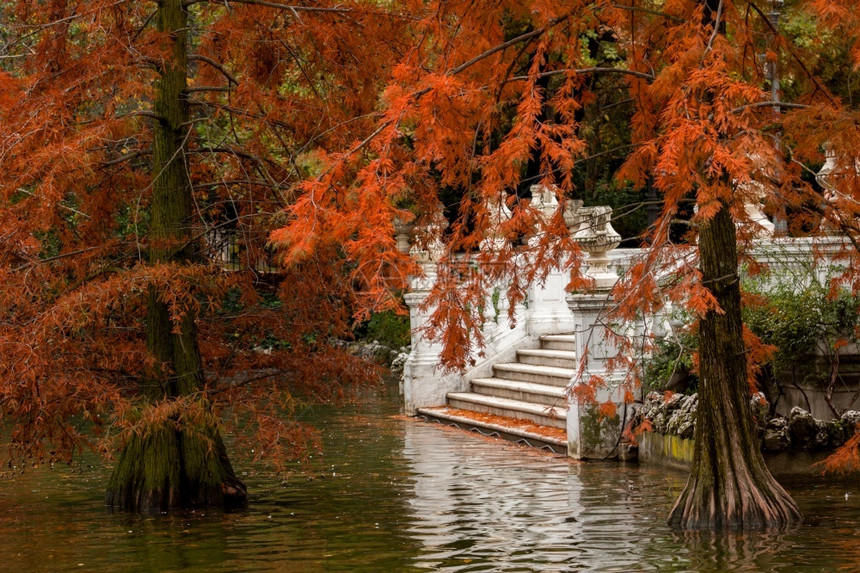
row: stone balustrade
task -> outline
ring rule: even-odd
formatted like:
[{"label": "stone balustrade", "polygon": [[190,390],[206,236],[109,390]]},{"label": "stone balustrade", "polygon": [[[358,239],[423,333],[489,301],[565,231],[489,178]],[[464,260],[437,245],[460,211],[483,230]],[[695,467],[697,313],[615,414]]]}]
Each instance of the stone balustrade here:
[{"label": "stone balustrade", "polygon": [[[570,278],[570,269],[553,269],[540,284],[530,285],[527,301],[514,309],[514,321],[509,320],[507,284],[495,284],[484,308],[485,320],[482,330],[485,346],[473,356],[474,366],[464,373],[442,375],[439,360],[440,344],[426,340],[421,334],[432,312],[424,303],[435,279],[442,248],[412,249],[412,253],[423,269],[422,275],[413,277],[411,292],[404,297],[410,312],[410,323],[413,333],[412,350],[404,368],[404,396],[407,413],[414,413],[417,408],[444,404],[446,393],[464,390],[471,379],[489,375],[494,364],[513,360],[518,349],[537,347],[540,335],[575,331],[590,332],[599,312],[605,305],[608,288],[617,280],[611,252],[620,243],[620,236],[610,227],[611,209],[607,207],[582,207],[582,202],[570,200],[560,206],[556,190],[543,186],[532,186],[532,205],[547,222],[562,208],[562,216],[569,231],[588,254],[587,271],[597,288],[597,302],[589,305],[584,301],[591,295],[581,294],[573,306],[565,290]],[[491,233],[481,244],[482,250],[498,248],[504,239],[502,233]],[[512,215],[501,200],[494,211],[497,227]],[[409,232],[399,221],[396,226],[398,248],[404,249]],[[624,256],[629,257],[631,251],[625,251]]]},{"label": "stone balustrade", "polygon": [[[621,415],[626,387],[622,383],[623,374],[608,371],[606,364],[617,352],[605,335],[604,316],[612,304],[611,291],[620,274],[645,252],[641,249],[617,249],[621,239],[611,226],[612,209],[605,206],[583,207],[581,202],[567,201],[560,206],[557,191],[543,186],[533,186],[531,206],[547,221],[561,209],[564,220],[574,239],[586,254],[583,272],[593,280],[593,288],[586,292],[566,293],[570,269],[557,269],[549,273],[544,282],[530,286],[526,303],[514,309],[514,321],[509,320],[506,284],[496,284],[488,295],[482,332],[486,346],[473,354],[474,366],[464,373],[442,374],[439,361],[441,345],[424,339],[422,333],[432,311],[423,305],[435,279],[443,245],[434,243],[422,250],[412,249],[413,256],[421,263],[423,274],[412,278],[412,290],[406,296],[413,336],[411,353],[404,369],[404,399],[407,413],[414,413],[417,408],[443,405],[447,393],[465,391],[472,379],[490,376],[494,364],[514,361],[517,350],[537,347],[541,334],[576,333],[576,351],[583,369],[571,380],[567,429],[569,454],[578,458],[601,457],[612,451],[623,422],[619,416],[608,422],[597,418],[593,401],[577,403],[575,388],[596,376],[606,383],[597,393],[597,402],[614,401]],[[769,233],[762,233],[747,252],[756,260],[770,265],[773,277],[785,277],[789,273],[803,274],[817,256],[815,272],[822,275],[831,272],[846,244],[843,238],[831,236],[808,238],[775,238]],[[646,317],[646,322],[633,328],[632,335],[640,335],[645,331],[672,331],[668,316]],[[499,248],[505,239],[502,233],[491,233],[481,244],[481,250]],[[495,211],[496,225],[501,225],[512,215],[501,200]],[[409,234],[398,227],[398,247],[407,248],[402,237]],[[528,265],[526,250],[520,264]]]}]

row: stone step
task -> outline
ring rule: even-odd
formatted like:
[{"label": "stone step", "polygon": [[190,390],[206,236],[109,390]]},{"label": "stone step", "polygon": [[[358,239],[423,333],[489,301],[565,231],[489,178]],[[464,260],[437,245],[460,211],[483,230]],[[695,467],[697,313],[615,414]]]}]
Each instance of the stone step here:
[{"label": "stone step", "polygon": [[575,374],[575,370],[571,368],[563,368],[548,366],[540,366],[528,364],[514,363],[506,363],[502,364],[497,364],[493,366],[494,377],[503,379],[565,387],[569,385],[571,378]]},{"label": "stone step", "polygon": [[576,369],[578,365],[575,352],[564,350],[540,349],[524,349],[517,352],[518,361],[519,363],[543,366],[551,366],[555,367]]},{"label": "stone step", "polygon": [[544,335],[540,337],[540,345],[541,349],[554,350],[575,351],[576,347],[576,336],[573,334],[556,334],[552,335]]},{"label": "stone step", "polygon": [[536,424],[530,421],[486,414],[443,406],[430,408],[421,408],[417,410],[417,414],[428,419],[463,429],[477,432],[481,434],[502,438],[529,446],[547,449],[556,453],[566,455],[567,451],[566,433],[563,429]]},{"label": "stone step", "polygon": [[548,406],[565,406],[567,402],[566,389],[562,387],[493,378],[481,378],[471,380],[472,392],[480,394],[493,396]]},{"label": "stone step", "polygon": [[529,421],[545,426],[566,429],[567,407],[556,407],[510,399],[469,392],[462,393],[448,393],[447,398],[448,407]]}]

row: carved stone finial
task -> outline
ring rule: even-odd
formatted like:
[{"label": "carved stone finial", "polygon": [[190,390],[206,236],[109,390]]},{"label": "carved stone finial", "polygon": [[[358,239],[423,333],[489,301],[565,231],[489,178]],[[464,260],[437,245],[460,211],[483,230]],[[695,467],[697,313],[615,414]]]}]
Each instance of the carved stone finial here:
[{"label": "carved stone finial", "polygon": [[[547,221],[555,214],[559,207],[559,203],[557,197],[557,190],[551,187],[541,184],[530,186],[532,197],[532,206],[540,212],[544,220]],[[583,200],[567,199],[566,198],[562,215],[569,232],[573,235],[578,231],[581,223],[581,218],[578,212],[583,207]]]},{"label": "carved stone finial", "polygon": [[448,224],[443,212],[443,208],[440,203],[434,212],[430,215],[428,224],[424,235],[428,237],[425,248],[420,248],[418,244],[413,245],[409,252],[421,264],[435,263],[439,261],[445,253],[446,247],[442,240],[443,234]]},{"label": "carved stone finial", "polygon": [[583,207],[583,201],[576,199],[567,199],[564,206],[563,217],[566,225],[571,236],[575,236],[582,224],[582,217],[581,210]]},{"label": "carved stone finial", "polygon": [[611,226],[611,220],[612,208],[607,206],[595,206],[579,208],[582,223],[581,227],[574,236],[574,240],[588,253],[587,263],[589,267],[587,273],[595,282],[595,286],[600,289],[611,288],[617,280],[618,276],[607,267],[610,261],[607,253],[620,245],[621,237]]},{"label": "carved stone finial", "polygon": [[532,207],[539,211],[545,222],[551,219],[558,207],[558,202],[555,191],[552,187],[542,184],[537,184],[530,187],[532,198],[531,203]]},{"label": "carved stone finial", "polygon": [[830,143],[825,143],[824,146],[825,158],[825,162],[819,171],[816,175],[816,180],[828,193],[834,191],[834,186],[831,177],[832,173],[836,170],[837,164],[835,151]]},{"label": "carved stone finial", "polygon": [[397,242],[397,248],[399,252],[406,254],[410,252],[412,234],[414,227],[414,223],[406,223],[398,217],[394,217],[393,224],[395,232],[395,238]]},{"label": "carved stone finial", "polygon": [[744,206],[745,211],[750,220],[758,226],[757,236],[764,237],[773,237],[776,230],[774,223],[770,221],[761,208],[761,200],[766,194],[765,186],[760,183],[755,181],[752,181],[738,186],[747,191],[748,195],[745,201]]}]

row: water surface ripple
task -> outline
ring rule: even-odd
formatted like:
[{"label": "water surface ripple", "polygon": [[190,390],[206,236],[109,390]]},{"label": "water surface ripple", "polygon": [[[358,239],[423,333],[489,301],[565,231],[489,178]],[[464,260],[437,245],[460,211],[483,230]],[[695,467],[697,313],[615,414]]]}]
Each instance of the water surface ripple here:
[{"label": "water surface ripple", "polygon": [[684,534],[669,530],[663,521],[687,477],[676,472],[607,463],[581,463],[424,422],[397,417],[393,400],[372,400],[369,406],[336,410],[319,408],[306,413],[324,428],[326,453],[304,471],[283,483],[258,470],[245,477],[252,492],[251,508],[241,513],[195,512],[166,516],[141,516],[105,513],[100,501],[108,470],[98,464],[6,475],[0,485],[0,562],[4,571],[190,571],[401,572],[424,571],[462,572],[673,571],[860,571],[860,489],[856,478],[847,482],[823,482],[809,478],[784,482],[807,516],[802,526],[782,533]]}]

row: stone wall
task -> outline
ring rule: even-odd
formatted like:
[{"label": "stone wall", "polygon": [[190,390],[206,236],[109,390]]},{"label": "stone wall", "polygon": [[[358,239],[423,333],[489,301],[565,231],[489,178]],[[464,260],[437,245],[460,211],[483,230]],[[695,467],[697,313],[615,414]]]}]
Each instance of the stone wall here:
[{"label": "stone wall", "polygon": [[[793,407],[788,416],[769,416],[769,406],[760,393],[751,398],[750,404],[766,458],[781,454],[795,455],[808,461],[801,462],[808,469],[810,459],[822,457],[814,454],[825,454],[839,447],[852,436],[860,423],[860,412],[852,410],[846,411],[840,418],[825,421],[814,418],[810,413],[799,407]],[[640,462],[686,469],[692,461],[695,429],[695,414],[698,403],[698,395],[664,394],[650,392],[638,407],[632,423],[633,428],[650,428],[638,436]]]}]

